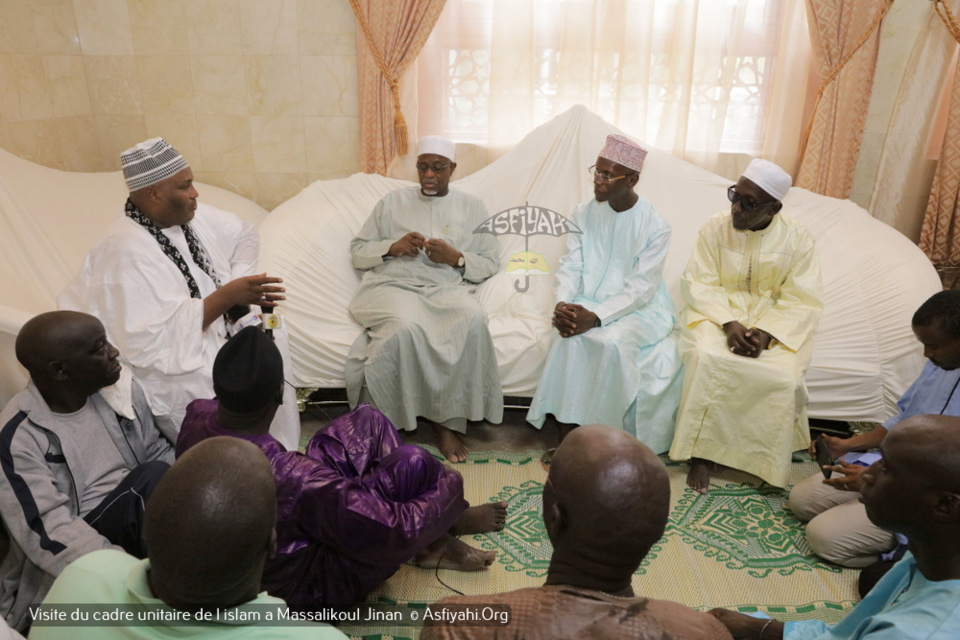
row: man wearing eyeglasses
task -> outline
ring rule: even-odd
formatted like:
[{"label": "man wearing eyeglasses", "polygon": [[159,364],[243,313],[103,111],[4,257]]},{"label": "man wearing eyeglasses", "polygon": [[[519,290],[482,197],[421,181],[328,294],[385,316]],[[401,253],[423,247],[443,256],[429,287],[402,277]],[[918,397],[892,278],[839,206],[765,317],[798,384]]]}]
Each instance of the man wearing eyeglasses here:
[{"label": "man wearing eyeglasses", "polygon": [[749,472],[774,486],[786,487],[792,451],[808,448],[809,430],[806,410],[807,394],[803,376],[810,359],[813,336],[823,303],[819,264],[812,236],[806,228],[780,212],[792,181],[788,173],[769,161],[755,159],[728,193],[732,208],[713,217],[701,227],[698,240],[680,283],[686,305],[680,315],[679,347],[686,370],[671,459],[691,461],[687,484],[700,493],[708,492],[711,469],[718,464]]},{"label": "man wearing eyeglasses", "polygon": [[472,233],[488,217],[484,203],[474,196],[449,189],[449,180],[456,167],[454,142],[438,136],[427,136],[419,142],[417,169],[420,185],[388,193],[378,204],[350,246],[353,266],[366,272],[349,309],[355,320],[366,329],[353,345],[346,364],[345,378],[351,407],[362,401],[372,403],[401,430],[415,430],[418,416],[431,423],[441,452],[451,463],[466,460],[467,448],[459,435],[465,433],[467,420],[502,421],[503,399],[496,356],[487,325],[487,314],[474,296],[475,285],[493,275],[500,267],[499,243],[494,235]]},{"label": "man wearing eyeglasses", "polygon": [[675,322],[675,309],[661,278],[671,235],[671,228],[651,204],[634,192],[648,152],[624,136],[610,135],[592,170],[595,197],[576,209],[572,218],[583,234],[568,234],[566,250],[556,275],[556,305],[552,321],[559,334],[551,348],[526,420],[540,429],[549,413],[557,420],[562,440],[576,425],[592,423],[618,425],[659,454],[670,447],[682,383],[682,368],[676,344],[670,336]]}]

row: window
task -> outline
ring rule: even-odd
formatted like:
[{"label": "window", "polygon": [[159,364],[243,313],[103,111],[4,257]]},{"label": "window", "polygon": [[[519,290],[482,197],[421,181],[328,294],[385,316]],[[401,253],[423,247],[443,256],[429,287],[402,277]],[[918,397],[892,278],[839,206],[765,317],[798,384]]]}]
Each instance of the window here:
[{"label": "window", "polygon": [[450,0],[418,59],[419,134],[442,134],[459,141],[491,146],[512,144],[532,129],[579,102],[623,130],[661,149],[686,157],[723,153],[759,155],[769,126],[775,126],[784,115],[773,116],[790,73],[798,74],[793,91],[797,119],[806,96],[809,55],[801,60],[788,60],[799,40],[808,40],[804,10],[801,0]]}]

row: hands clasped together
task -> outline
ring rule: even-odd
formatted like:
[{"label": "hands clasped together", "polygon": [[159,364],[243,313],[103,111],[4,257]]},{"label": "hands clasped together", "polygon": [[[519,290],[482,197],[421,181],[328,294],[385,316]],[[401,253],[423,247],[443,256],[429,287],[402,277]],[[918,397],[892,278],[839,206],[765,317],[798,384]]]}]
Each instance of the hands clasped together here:
[{"label": "hands clasped together", "polygon": [[597,315],[578,304],[559,302],[555,307],[552,324],[564,338],[582,334],[591,329],[596,327]]},{"label": "hands clasped together", "polygon": [[748,328],[737,321],[732,321],[723,325],[723,329],[727,337],[727,345],[734,354],[746,357],[757,358],[762,352],[768,348],[773,336],[758,328]]},{"label": "hands clasped together", "polygon": [[461,255],[460,251],[442,239],[435,238],[427,239],[421,234],[417,232],[410,232],[392,244],[387,253],[390,256],[403,256],[416,257],[422,248],[427,257],[433,262],[456,267]]}]

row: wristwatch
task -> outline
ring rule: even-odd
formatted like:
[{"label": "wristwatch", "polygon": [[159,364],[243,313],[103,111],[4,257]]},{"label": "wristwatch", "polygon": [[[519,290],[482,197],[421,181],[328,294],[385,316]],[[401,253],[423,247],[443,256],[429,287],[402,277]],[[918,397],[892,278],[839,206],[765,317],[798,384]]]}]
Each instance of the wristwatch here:
[{"label": "wristwatch", "polygon": [[456,268],[464,268],[465,264],[465,258],[463,254],[461,253],[458,260],[456,264]]}]

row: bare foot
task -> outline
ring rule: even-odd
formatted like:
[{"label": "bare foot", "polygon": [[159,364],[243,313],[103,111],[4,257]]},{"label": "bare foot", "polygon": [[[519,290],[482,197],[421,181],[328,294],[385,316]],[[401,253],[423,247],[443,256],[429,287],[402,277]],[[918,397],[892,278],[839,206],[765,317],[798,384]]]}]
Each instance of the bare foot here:
[{"label": "bare foot", "polygon": [[449,534],[445,534],[438,540],[429,546],[414,559],[414,563],[418,566],[429,569],[449,569],[465,571],[478,571],[492,565],[495,558],[495,551],[483,551],[470,546]]},{"label": "bare foot", "polygon": [[693,458],[690,461],[691,467],[687,476],[687,484],[696,491],[702,494],[707,494],[709,489],[710,479],[711,463],[705,459]]},{"label": "bare foot", "polygon": [[498,502],[469,507],[451,529],[452,535],[459,535],[481,533],[504,530],[507,510],[507,502]]},{"label": "bare foot", "polygon": [[437,441],[437,445],[441,452],[447,460],[454,463],[466,461],[468,451],[466,446],[458,434],[439,423],[431,422],[432,428]]},{"label": "bare foot", "polygon": [[557,421],[558,430],[559,434],[559,442],[561,443],[568,434],[579,425],[572,423],[565,423]]}]

